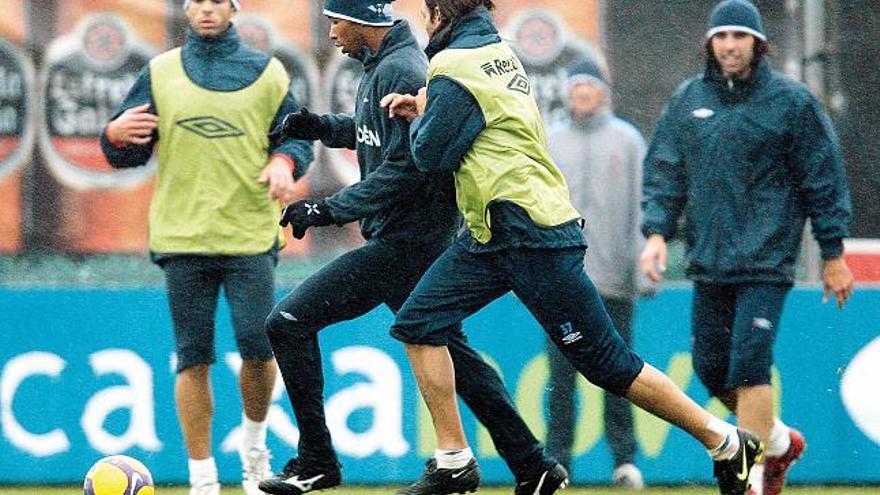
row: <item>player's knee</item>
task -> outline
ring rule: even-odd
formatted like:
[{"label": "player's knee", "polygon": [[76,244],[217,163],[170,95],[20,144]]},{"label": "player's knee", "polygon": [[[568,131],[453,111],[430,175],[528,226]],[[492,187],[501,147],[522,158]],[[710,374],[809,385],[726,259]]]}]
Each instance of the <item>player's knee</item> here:
[{"label": "player's knee", "polygon": [[206,375],[210,367],[215,361],[213,353],[209,352],[194,352],[178,351],[176,358],[177,359],[176,370],[176,374],[201,375]]},{"label": "player's knee", "polygon": [[268,316],[265,323],[265,328],[271,342],[273,340],[293,337],[296,338],[304,338],[314,331],[306,322],[300,320],[290,312],[276,308]]},{"label": "player's knee", "polygon": [[391,337],[407,345],[448,346],[447,334],[442,331],[432,331],[427,328],[411,326],[402,326],[394,324],[389,332]]},{"label": "player's knee", "polygon": [[696,375],[712,396],[718,397],[722,395],[726,392],[724,366],[715,359],[709,358],[700,358],[695,355],[693,361],[694,370]]},{"label": "player's knee", "polygon": [[591,367],[586,371],[582,373],[589,382],[607,391],[619,396],[625,396],[632,384],[638,376],[644,363],[639,359],[638,364],[634,363],[623,366],[616,366],[615,368]]},{"label": "player's knee", "polygon": [[770,367],[755,363],[736,363],[731,372],[726,387],[729,390],[734,390],[742,388],[758,386],[771,384],[771,371]]},{"label": "player's knee", "polygon": [[550,333],[565,359],[590,382],[603,389],[618,395],[625,394],[644,366],[644,361],[626,345],[616,332],[589,331],[583,327],[559,327],[563,332],[558,334]]},{"label": "player's knee", "polygon": [[265,332],[255,332],[248,335],[237,337],[237,344],[239,352],[243,360],[248,361],[255,361],[260,362],[271,361],[273,355],[271,346]]}]

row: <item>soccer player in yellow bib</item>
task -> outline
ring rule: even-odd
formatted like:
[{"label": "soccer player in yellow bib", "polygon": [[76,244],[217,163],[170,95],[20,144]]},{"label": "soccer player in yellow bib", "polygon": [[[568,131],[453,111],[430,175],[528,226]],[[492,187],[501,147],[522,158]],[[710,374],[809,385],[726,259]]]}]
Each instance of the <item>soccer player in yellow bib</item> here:
[{"label": "soccer player in yellow bib", "polygon": [[184,7],[190,28],[184,45],[155,57],[141,73],[102,136],[102,148],[113,167],[141,166],[149,160],[155,144],[158,160],[158,174],[149,215],[149,247],[152,258],[165,272],[177,352],[176,405],[188,454],[191,495],[219,495],[218,471],[211,451],[211,422],[213,411],[208,367],[215,361],[214,320],[221,285],[229,303],[237,344],[243,360],[239,381],[243,400],[242,437],[239,452],[243,467],[243,487],[248,495],[259,495],[258,482],[271,474],[266,443],[266,418],[276,373],[272,350],[262,324],[274,304],[274,269],[283,239],[277,222],[280,215],[279,199],[290,200],[295,177],[303,175],[312,160],[311,142],[293,141],[270,147],[266,134],[288,114],[300,109],[289,92],[290,80],[279,60],[243,46],[230,20],[239,7],[238,0],[186,0]]},{"label": "soccer player in yellow bib", "polygon": [[[404,342],[415,376],[433,418],[438,444],[437,463],[427,469],[421,479],[398,493],[408,495],[446,494],[476,489],[467,483],[468,473],[478,469],[465,438],[455,398],[454,373],[443,329],[463,319],[509,291],[519,297],[573,366],[593,383],[686,430],[708,448],[722,495],[742,495],[747,489],[748,472],[764,450],[756,436],[714,417],[696,404],[662,373],[646,363],[622,341],[583,267],[585,244],[580,227],[580,215],[571,204],[565,180],[549,156],[543,123],[530,87],[529,79],[513,50],[498,35],[490,11],[494,6],[491,0],[425,0],[422,13],[430,41],[426,51],[430,60],[427,87],[416,96],[390,94],[381,101],[390,114],[412,120],[410,131],[414,164],[422,171],[454,171],[458,206],[467,224],[456,240],[427,271],[397,315],[390,334]],[[541,485],[516,488],[515,494],[545,494]],[[446,451],[459,453],[449,459],[441,454]]]}]

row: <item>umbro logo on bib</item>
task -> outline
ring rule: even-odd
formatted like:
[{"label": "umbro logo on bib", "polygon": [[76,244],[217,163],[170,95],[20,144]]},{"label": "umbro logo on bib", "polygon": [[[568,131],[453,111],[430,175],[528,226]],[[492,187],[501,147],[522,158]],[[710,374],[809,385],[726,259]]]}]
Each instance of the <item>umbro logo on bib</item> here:
[{"label": "umbro logo on bib", "polygon": [[187,130],[207,139],[217,139],[222,138],[244,136],[246,133],[233,125],[216,117],[210,116],[201,116],[178,121],[176,124]]},{"label": "umbro logo on bib", "polygon": [[508,89],[522,93],[526,95],[530,94],[530,85],[529,81],[527,77],[523,75],[518,73],[514,77],[507,86]]}]

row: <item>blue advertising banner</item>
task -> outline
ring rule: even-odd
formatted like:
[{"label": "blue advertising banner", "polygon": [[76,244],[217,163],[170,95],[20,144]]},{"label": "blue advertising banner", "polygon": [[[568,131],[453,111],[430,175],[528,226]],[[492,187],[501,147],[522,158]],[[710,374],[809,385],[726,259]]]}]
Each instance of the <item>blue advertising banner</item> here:
[{"label": "blue advertising banner", "polygon": [[[160,288],[122,290],[0,289],[0,374],[0,483],[77,483],[97,457],[122,452],[144,461],[159,483],[186,482],[186,457],[173,405],[174,361],[171,326],[164,292]],[[821,303],[821,293],[814,289],[795,289],[789,297],[777,342],[775,382],[784,419],[804,432],[810,448],[790,477],[795,483],[880,482],[880,395],[875,382],[880,376],[880,289],[860,289],[843,311]],[[383,307],[362,318],[326,329],[320,336],[327,379],[326,400],[327,418],[349,482],[372,484],[400,483],[414,479],[433,450],[431,426],[401,346],[386,334],[393,316]],[[544,333],[516,299],[508,294],[465,322],[472,343],[499,369],[522,414],[540,438],[547,434],[544,404],[547,376]],[[710,400],[692,370],[690,358],[690,287],[670,288],[638,305],[634,347],[648,361],[665,372],[694,399],[719,414],[726,414],[718,402]],[[648,483],[710,482],[711,463],[700,445],[683,432],[637,410],[635,421],[640,452],[638,461]],[[237,380],[240,359],[234,348],[227,307],[221,305],[218,317],[218,361],[212,373],[216,414],[213,428],[216,454],[222,478],[233,484],[240,472],[236,451],[241,416]],[[601,428],[602,394],[594,386],[581,383],[574,465],[575,483],[606,483],[612,461]],[[279,379],[269,415],[270,443],[277,466],[294,453],[299,433]],[[465,409],[465,425],[488,483],[509,483],[513,479],[492,445],[488,435]]]}]

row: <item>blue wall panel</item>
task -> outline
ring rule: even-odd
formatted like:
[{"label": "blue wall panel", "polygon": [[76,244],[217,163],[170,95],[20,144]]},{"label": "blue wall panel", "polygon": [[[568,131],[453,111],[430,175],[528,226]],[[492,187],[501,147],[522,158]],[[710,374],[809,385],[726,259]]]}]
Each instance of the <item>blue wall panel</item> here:
[{"label": "blue wall panel", "polygon": [[[172,334],[164,291],[157,289],[107,290],[1,290],[0,295],[0,427],[0,483],[78,482],[91,464],[104,454],[122,451],[143,460],[161,483],[186,481],[186,459],[173,406],[173,361]],[[776,349],[778,371],[776,379],[784,419],[804,432],[811,447],[791,475],[793,482],[880,482],[880,405],[875,381],[880,381],[880,290],[859,290],[843,312],[822,303],[819,290],[798,288],[789,296]],[[431,431],[401,346],[386,335],[393,316],[383,307],[358,320],[337,325],[322,332],[328,415],[349,483],[396,483],[414,479],[431,449]],[[497,365],[528,423],[543,437],[546,425],[542,404],[546,381],[543,332],[514,297],[507,295],[465,322],[472,343]],[[690,368],[690,288],[670,288],[638,305],[634,347],[652,364],[668,373],[694,399],[720,413],[719,403],[711,401]],[[639,462],[649,483],[709,482],[711,478],[711,463],[699,444],[684,433],[642,413],[636,415],[637,436],[641,447]],[[215,453],[224,479],[235,483],[239,470],[234,444],[241,413],[237,397],[237,363],[226,307],[221,304],[218,317],[218,363],[212,371],[217,414],[214,422]],[[601,393],[586,384],[582,387],[574,473],[576,482],[605,483],[611,470],[611,459],[601,431]],[[279,381],[270,417],[270,442],[277,468],[294,450],[298,433]],[[510,483],[512,477],[469,412],[465,411],[466,429],[482,463],[486,482]],[[849,385],[846,406],[840,390],[846,375]]]}]

